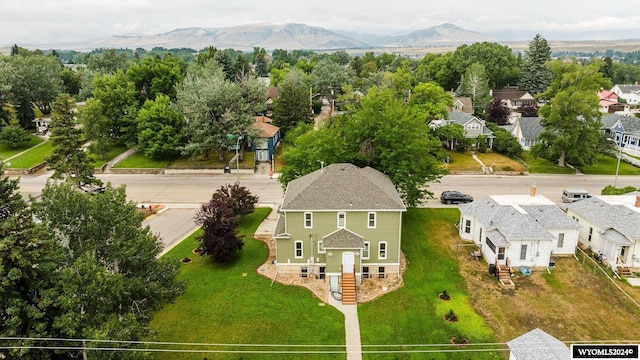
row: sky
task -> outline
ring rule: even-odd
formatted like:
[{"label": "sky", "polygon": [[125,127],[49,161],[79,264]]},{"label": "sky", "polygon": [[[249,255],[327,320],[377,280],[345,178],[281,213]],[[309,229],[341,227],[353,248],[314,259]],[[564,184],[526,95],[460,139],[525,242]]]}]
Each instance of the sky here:
[{"label": "sky", "polygon": [[444,23],[452,23],[462,28],[506,39],[519,37],[530,38],[532,34],[539,33],[548,39],[590,39],[597,40],[627,38],[640,38],[640,6],[636,0],[619,0],[612,3],[590,0],[541,0],[526,2],[502,0],[457,0],[452,2],[419,0],[356,0],[324,0],[320,1],[298,0],[115,0],[3,0],[0,4],[0,46],[13,45],[62,44],[105,39],[111,36],[135,33],[149,35],[167,32],[178,28],[195,27],[216,28],[255,23],[302,23],[327,29],[391,35],[404,34]]}]

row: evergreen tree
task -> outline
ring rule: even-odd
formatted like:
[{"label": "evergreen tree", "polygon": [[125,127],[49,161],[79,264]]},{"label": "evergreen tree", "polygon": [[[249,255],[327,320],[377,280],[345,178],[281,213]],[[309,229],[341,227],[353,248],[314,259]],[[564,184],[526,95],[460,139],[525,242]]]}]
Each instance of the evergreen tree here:
[{"label": "evergreen tree", "polygon": [[529,47],[525,52],[525,56],[522,62],[521,69],[520,88],[534,94],[539,94],[545,91],[551,81],[553,75],[546,64],[551,58],[551,49],[546,39],[538,34],[529,42]]},{"label": "evergreen tree", "polygon": [[79,185],[84,183],[89,184],[98,184],[101,182],[94,177],[93,168],[87,155],[83,148],[82,130],[77,125],[75,114],[76,114],[75,102],[71,96],[67,94],[60,94],[52,106],[53,108],[51,126],[51,139],[53,150],[51,154],[47,159],[50,168],[54,170],[53,178],[57,178],[68,179]]}]

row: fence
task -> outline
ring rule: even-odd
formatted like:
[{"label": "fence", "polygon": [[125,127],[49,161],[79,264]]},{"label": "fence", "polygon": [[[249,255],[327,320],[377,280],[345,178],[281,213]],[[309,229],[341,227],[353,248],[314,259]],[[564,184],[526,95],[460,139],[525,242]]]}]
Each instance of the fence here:
[{"label": "fence", "polygon": [[[608,280],[608,284],[618,289],[624,296],[623,298],[625,307],[628,311],[628,305],[635,306],[637,310],[640,310],[640,304],[634,299],[616,283],[615,279],[611,277],[607,271],[594,259],[590,256],[583,250],[577,247],[576,258],[579,261],[587,268],[593,266],[593,274],[596,275],[599,273],[605,276]],[[616,273],[613,274],[617,277],[619,276]]]}]

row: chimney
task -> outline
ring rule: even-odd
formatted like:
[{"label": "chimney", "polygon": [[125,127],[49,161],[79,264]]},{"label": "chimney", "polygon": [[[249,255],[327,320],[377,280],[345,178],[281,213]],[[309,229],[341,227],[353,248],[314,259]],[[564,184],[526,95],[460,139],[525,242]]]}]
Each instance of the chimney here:
[{"label": "chimney", "polygon": [[536,195],[536,187],[535,185],[531,185],[530,190],[530,195],[531,197],[535,197]]},{"label": "chimney", "polygon": [[640,195],[636,195],[635,206],[636,207],[640,207]]}]

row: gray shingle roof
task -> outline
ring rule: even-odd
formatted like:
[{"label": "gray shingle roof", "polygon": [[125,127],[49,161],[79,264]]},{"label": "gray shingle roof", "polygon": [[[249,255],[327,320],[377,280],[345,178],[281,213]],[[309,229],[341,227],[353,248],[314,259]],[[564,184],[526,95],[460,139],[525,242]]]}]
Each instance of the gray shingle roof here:
[{"label": "gray shingle roof", "polygon": [[611,205],[598,198],[593,197],[588,199],[581,200],[573,203],[566,204],[565,206],[586,219],[602,230],[613,229],[632,239],[640,239],[640,214],[622,205]]},{"label": "gray shingle roof", "polygon": [[566,344],[538,328],[529,332],[508,342],[507,343],[514,359],[525,360],[565,360],[570,358],[570,351]]},{"label": "gray shingle roof", "polygon": [[555,237],[547,230],[552,229],[576,229],[581,226],[567,216],[561,209],[554,205],[524,205],[520,206],[504,205],[499,205],[492,197],[488,197],[475,202],[460,205],[460,210],[463,215],[468,214],[473,216],[481,223],[484,228],[497,230],[506,240],[504,241],[535,239],[551,240]]},{"label": "gray shingle roof", "polygon": [[356,248],[364,248],[364,241],[363,237],[353,232],[346,229],[340,229],[323,237],[323,246],[325,249],[334,248],[347,248],[351,249]]},{"label": "gray shingle roof", "polygon": [[603,234],[603,236],[610,240],[610,242],[616,245],[625,246],[629,246],[635,244],[632,242],[627,238],[619,232],[613,229],[607,229]]},{"label": "gray shingle roof", "polygon": [[623,93],[629,93],[636,92],[640,92],[640,85],[636,84],[616,84]]},{"label": "gray shingle roof", "polygon": [[285,217],[283,216],[279,216],[278,219],[274,233],[274,237],[281,238],[289,238],[290,236],[289,234],[285,233]]},{"label": "gray shingle roof", "polygon": [[459,124],[464,126],[467,123],[475,118],[481,121],[482,122],[483,121],[479,119],[471,114],[464,112],[456,112],[450,111],[449,113],[448,111],[449,120],[451,120]]},{"label": "gray shingle roof", "polygon": [[615,114],[604,114],[601,120],[603,124],[603,129],[609,129],[613,130],[614,126],[619,120],[621,124],[625,133],[630,134],[640,134],[640,118],[635,117],[631,116],[626,116]]},{"label": "gray shingle roof", "polygon": [[388,176],[370,167],[360,168],[352,164],[344,163],[333,164],[289,182],[282,205],[281,211],[301,210],[388,210],[405,211],[406,207]]},{"label": "gray shingle roof", "polygon": [[544,129],[540,122],[541,118],[539,117],[524,117],[519,120],[520,124],[520,128],[522,132],[522,136],[526,139],[537,139]]}]

